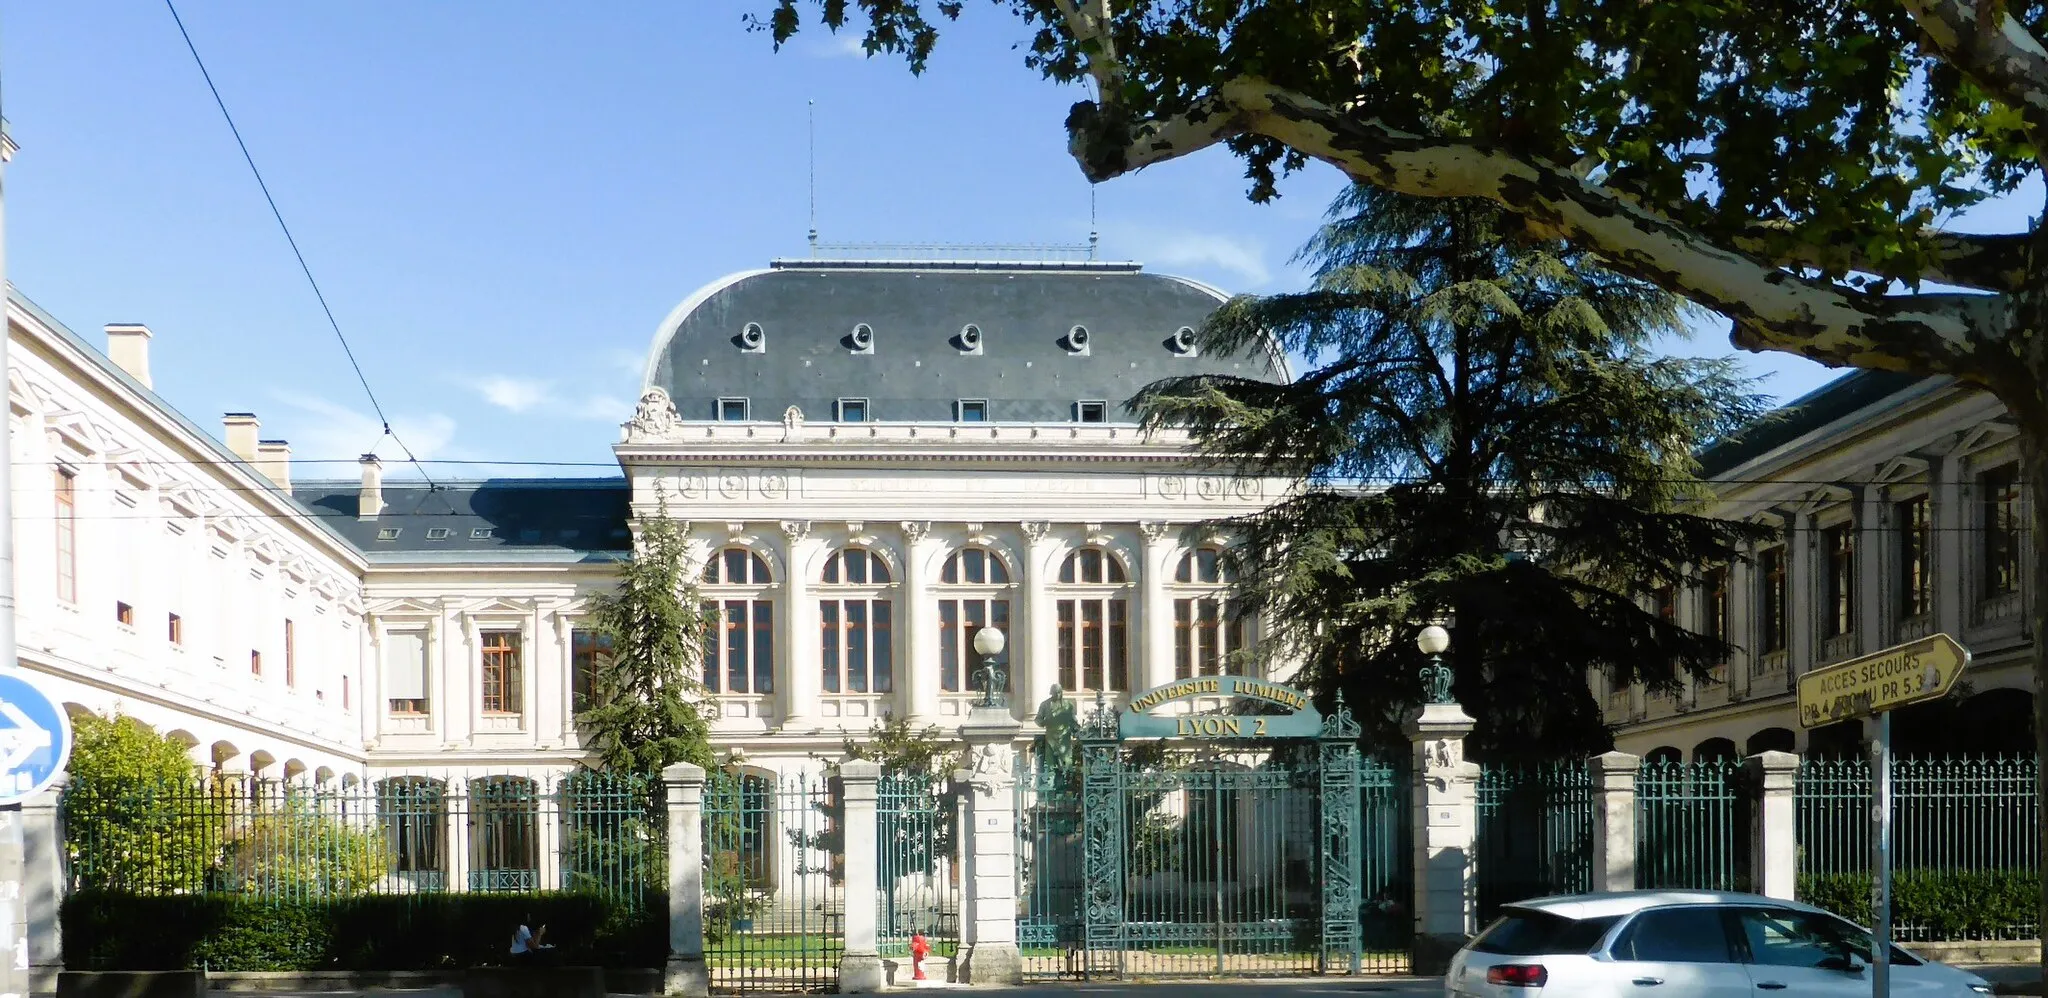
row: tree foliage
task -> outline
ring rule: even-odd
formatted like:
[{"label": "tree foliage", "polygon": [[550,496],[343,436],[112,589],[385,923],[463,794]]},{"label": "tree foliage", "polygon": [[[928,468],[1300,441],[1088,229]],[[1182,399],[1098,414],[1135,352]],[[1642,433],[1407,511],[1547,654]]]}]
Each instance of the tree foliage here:
[{"label": "tree foliage", "polygon": [[222,821],[206,803],[199,774],[184,745],[130,716],[85,714],[73,718],[74,745],[68,767],[69,785],[63,797],[66,845],[72,871],[80,886],[171,893],[199,891],[205,884],[224,830]]},{"label": "tree foliage", "polygon": [[709,723],[698,707],[703,695],[701,681],[705,636],[711,624],[700,605],[693,580],[686,575],[683,533],[664,512],[641,523],[640,543],[633,557],[624,564],[615,589],[592,597],[589,616],[596,629],[610,641],[610,654],[597,657],[591,676],[590,704],[576,716],[601,769],[657,777],[664,767],[686,761],[710,770],[715,765],[709,739]]},{"label": "tree foliage", "polygon": [[352,826],[323,809],[323,803],[313,791],[288,793],[276,809],[254,815],[228,831],[215,886],[223,890],[244,892],[267,898],[346,898],[370,891],[390,868],[392,856],[385,838],[376,831]]},{"label": "tree foliage", "polygon": [[1329,223],[1303,252],[1318,268],[1307,292],[1232,299],[1200,331],[1204,349],[1233,353],[1255,349],[1270,334],[1310,368],[1286,385],[1225,374],[1179,377],[1147,387],[1137,402],[1148,423],[1188,426],[1211,459],[1307,483],[1307,488],[1230,526],[1244,539],[1232,555],[1245,604],[1262,610],[1270,652],[1305,659],[1302,679],[1328,698],[1341,690],[1381,747],[1404,744],[1398,720],[1423,697],[1414,632],[1434,619],[1452,622],[1454,693],[1479,722],[1473,751],[1583,753],[1608,748],[1605,728],[1585,680],[1589,669],[1667,689],[1725,659],[1728,648],[1637,604],[1651,585],[1683,585],[1695,566],[1730,560],[1754,528],[1683,511],[1698,492],[1694,447],[1755,417],[1761,404],[1727,362],[1654,355],[1651,340],[1677,331],[1683,302],[1648,285],[1609,273],[1565,246],[1526,239],[1498,207],[1469,200],[1426,201],[1355,187],[1332,206]]}]

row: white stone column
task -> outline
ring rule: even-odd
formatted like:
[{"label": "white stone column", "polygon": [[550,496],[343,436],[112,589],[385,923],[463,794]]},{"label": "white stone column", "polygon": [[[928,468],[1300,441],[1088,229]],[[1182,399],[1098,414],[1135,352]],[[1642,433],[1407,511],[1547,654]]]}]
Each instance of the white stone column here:
[{"label": "white stone column", "polygon": [[1442,973],[1453,955],[1476,933],[1476,893],[1473,873],[1476,838],[1476,803],[1474,791],[1480,768],[1463,760],[1463,742],[1476,723],[1458,704],[1424,704],[1403,724],[1413,746],[1413,853],[1415,930],[1413,972],[1429,976]]},{"label": "white stone column", "polygon": [[1056,567],[1046,564],[1054,546],[1050,523],[1043,521],[1025,521],[1019,525],[1026,538],[1023,579],[1024,634],[1010,636],[1010,661],[1013,717],[1034,717],[1036,707],[1048,694],[1051,686],[1058,682],[1056,607],[1048,586],[1056,577]]},{"label": "white stone column", "polygon": [[875,993],[885,988],[883,968],[878,952],[877,900],[878,886],[877,851],[878,845],[877,798],[881,767],[873,762],[857,760],[842,764],[839,771],[842,789],[844,866],[843,895],[843,924],[844,948],[839,971],[839,992],[846,994]]},{"label": "white stone column", "polygon": [[[1817,622],[1824,595],[1814,549],[1815,532],[1811,514],[1799,513],[1791,517],[1786,535],[1787,555],[1787,682],[1792,683],[1819,659]],[[1776,688],[1764,692],[1777,693],[1785,690]]]},{"label": "white stone column", "polygon": [[448,778],[444,800],[444,846],[446,890],[464,892],[469,890],[470,842],[470,825],[476,803],[471,797],[469,785],[465,777],[455,776]]},{"label": "white stone column", "polygon": [[1754,626],[1754,609],[1758,595],[1754,585],[1755,574],[1748,559],[1755,556],[1754,545],[1746,545],[1743,551],[1745,557],[1732,560],[1729,567],[1729,642],[1732,647],[1728,662],[1730,697],[1739,698],[1747,694],[1756,656],[1760,654],[1759,639]]},{"label": "white stone column", "polygon": [[1856,577],[1855,629],[1858,636],[1858,654],[1870,653],[1889,646],[1894,631],[1888,619],[1890,607],[1897,604],[1888,597],[1888,581],[1897,577],[1890,567],[1893,559],[1886,546],[1884,489],[1876,485],[1865,485],[1860,488],[1857,507],[1854,558]]},{"label": "white stone column", "polygon": [[1769,751],[1750,756],[1746,763],[1752,774],[1759,777],[1760,795],[1754,805],[1752,815],[1752,890],[1767,897],[1789,900],[1795,900],[1798,851],[1796,816],[1796,787],[1799,757],[1787,752]]},{"label": "white stone column", "polygon": [[709,976],[704,954],[702,804],[706,773],[702,768],[688,763],[677,763],[663,769],[667,805],[668,845],[669,951],[664,972],[664,994],[700,998],[709,994]]},{"label": "white stone column", "polygon": [[817,609],[808,594],[810,555],[817,542],[809,537],[809,521],[782,521],[780,527],[787,541],[784,550],[784,597],[781,660],[784,672],[778,679],[782,693],[780,727],[784,733],[817,728],[818,706],[822,693],[821,666],[818,631],[815,621]]},{"label": "white stone column", "polygon": [[904,538],[904,575],[895,646],[903,650],[904,664],[901,676],[900,707],[919,728],[937,723],[940,703],[939,664],[937,660],[937,615],[926,570],[929,522],[905,521],[900,524]]},{"label": "white stone column", "polygon": [[[573,802],[561,789],[561,781],[557,780],[538,805],[538,852],[537,889],[543,891],[555,891],[567,889],[563,879],[563,853],[566,839],[564,825]],[[548,787],[549,777],[542,777],[537,781],[543,788]]]},{"label": "white stone column", "polygon": [[22,908],[27,940],[29,988],[36,992],[55,992],[58,974],[63,968],[60,908],[65,894],[62,826],[59,800],[67,779],[62,774],[50,789],[24,802],[21,810],[23,842]]},{"label": "white stone column", "polygon": [[1934,462],[1930,468],[1932,533],[1934,560],[1931,589],[1934,595],[1934,631],[1960,636],[1965,631],[1966,595],[1970,588],[1965,562],[1966,517],[1962,459],[1953,452]]},{"label": "white stone column", "polygon": [[964,861],[961,930],[963,949],[956,962],[960,981],[976,985],[1000,985],[1021,983],[1021,957],[1017,943],[1015,776],[1016,744],[1021,727],[1004,710],[976,708],[960,731],[967,744],[970,769],[959,772],[956,778],[967,786],[962,800],[963,824],[969,833],[961,846]]},{"label": "white stone column", "polygon": [[1627,891],[1635,889],[1637,841],[1636,820],[1636,784],[1642,760],[1637,756],[1612,750],[1591,759],[1594,796],[1594,824],[1591,890],[1595,892]]},{"label": "white stone column", "polygon": [[1135,692],[1166,684],[1175,678],[1174,618],[1171,602],[1166,594],[1165,583],[1173,567],[1171,562],[1178,549],[1167,523],[1154,521],[1140,524],[1143,541],[1140,575],[1141,591],[1138,619],[1143,635],[1142,650],[1136,672],[1132,677]]}]

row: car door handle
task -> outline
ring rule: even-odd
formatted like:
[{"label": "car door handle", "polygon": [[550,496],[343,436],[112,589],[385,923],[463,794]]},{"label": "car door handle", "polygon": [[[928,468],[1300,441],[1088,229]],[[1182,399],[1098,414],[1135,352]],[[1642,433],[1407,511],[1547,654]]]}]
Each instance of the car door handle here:
[{"label": "car door handle", "polygon": [[1786,984],[1780,982],[1770,981],[1757,983],[1757,987],[1762,990],[1783,990],[1787,988]]},{"label": "car door handle", "polygon": [[1645,976],[1634,979],[1632,983],[1638,986],[1657,986],[1664,983],[1662,978],[1650,977]]}]

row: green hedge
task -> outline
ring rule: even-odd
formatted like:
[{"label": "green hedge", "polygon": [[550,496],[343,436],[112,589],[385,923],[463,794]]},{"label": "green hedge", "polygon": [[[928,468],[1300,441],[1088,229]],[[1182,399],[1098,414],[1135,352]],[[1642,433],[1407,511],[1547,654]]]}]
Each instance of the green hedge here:
[{"label": "green hedge", "polygon": [[[2017,929],[2033,927],[2037,921],[2041,882],[2037,873],[2007,870],[1977,870],[1947,871],[1905,870],[1893,873],[1893,924],[1914,926],[1919,937],[1929,940],[2009,939]],[[1866,926],[1871,925],[1871,876],[1864,874],[1801,875],[1796,883],[1799,899]]]},{"label": "green hedge", "polygon": [[660,967],[667,953],[667,907],[664,895],[650,895],[638,907],[595,895],[560,893],[509,895],[473,894],[382,895],[336,900],[261,900],[225,895],[140,896],[121,892],[89,890],[67,897],[61,913],[66,965],[73,970],[151,970],[201,968],[222,971],[360,970],[375,971],[455,969],[506,962],[513,931],[528,913],[548,927],[548,938],[568,963],[617,967]]}]

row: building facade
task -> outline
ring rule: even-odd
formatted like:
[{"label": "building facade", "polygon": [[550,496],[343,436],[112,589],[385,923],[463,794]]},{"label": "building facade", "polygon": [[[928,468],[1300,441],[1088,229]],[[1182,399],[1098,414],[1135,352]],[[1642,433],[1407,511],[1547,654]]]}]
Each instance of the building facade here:
[{"label": "building facade", "polygon": [[288,445],[261,439],[254,415],[228,413],[217,441],[149,390],[147,328],[109,325],[103,353],[17,295],[9,304],[22,659],[78,710],[129,713],[190,743],[196,764],[265,777],[330,781],[560,776],[586,758],[573,717],[602,642],[583,621],[588,598],[612,585],[639,522],[665,516],[682,525],[703,599],[715,622],[703,674],[720,748],[761,774],[813,770],[888,716],[956,729],[979,690],[975,634],[992,625],[1009,636],[1000,663],[1015,714],[1027,720],[1055,684],[1072,697],[1113,699],[1175,678],[1247,668],[1258,627],[1230,610],[1222,538],[1199,524],[1264,508],[1292,486],[1202,462],[1180,431],[1141,428],[1123,403],[1147,383],[1183,374],[1286,378],[1282,355],[1204,356],[1191,333],[1224,298],[1214,290],[1127,264],[799,260],[730,276],[690,296],[660,324],[638,402],[616,441],[619,477],[426,484],[393,478],[366,456],[359,481],[293,481]]},{"label": "building facade", "polygon": [[1701,633],[1725,637],[1736,650],[1708,681],[1689,681],[1675,695],[1618,687],[1592,676],[1622,751],[1664,758],[1697,758],[1774,749],[1825,754],[1853,751],[1869,737],[1861,721],[1801,731],[1794,702],[1797,677],[1808,671],[1933,633],[1951,634],[1974,655],[1960,692],[1949,700],[1896,713],[1894,740],[1904,752],[2032,753],[2033,678],[2027,664],[2033,639],[2026,614],[2032,553],[2012,421],[1995,398],[1949,380],[1857,371],[1789,405],[1771,421],[1702,455],[1715,515],[1765,524],[1779,531],[1731,565],[1699,566],[1689,582],[1650,593],[1645,605]]}]

